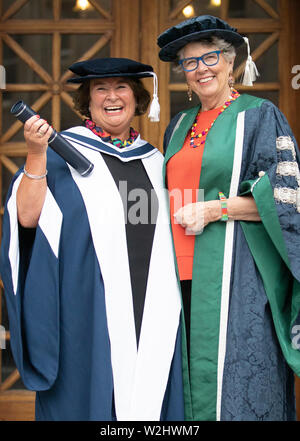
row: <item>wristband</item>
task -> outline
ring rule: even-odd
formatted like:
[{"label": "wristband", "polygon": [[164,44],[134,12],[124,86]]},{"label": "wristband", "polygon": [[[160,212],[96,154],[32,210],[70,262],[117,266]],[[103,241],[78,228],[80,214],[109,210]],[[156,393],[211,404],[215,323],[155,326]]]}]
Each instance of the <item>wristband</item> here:
[{"label": "wristband", "polygon": [[26,176],[31,179],[36,180],[40,180],[46,177],[48,172],[47,169],[45,173],[46,174],[40,175],[35,175],[31,174],[26,171],[26,170],[24,165],[23,171]]},{"label": "wristband", "polygon": [[219,192],[219,197],[221,205],[221,209],[222,215],[220,221],[228,221],[228,215],[227,204],[227,200],[225,196],[222,192]]}]

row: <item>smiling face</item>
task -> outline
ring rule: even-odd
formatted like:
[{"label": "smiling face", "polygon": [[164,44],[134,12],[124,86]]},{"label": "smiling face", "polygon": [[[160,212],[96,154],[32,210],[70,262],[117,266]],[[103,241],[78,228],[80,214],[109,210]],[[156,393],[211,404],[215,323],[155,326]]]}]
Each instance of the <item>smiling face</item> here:
[{"label": "smiling face", "polygon": [[128,83],[122,78],[103,78],[95,79],[90,81],[90,98],[89,107],[92,121],[114,137],[124,140],[128,138],[131,122],[135,115],[136,103],[133,91]]},{"label": "smiling face", "polygon": [[[185,72],[186,79],[193,92],[197,94],[202,104],[203,110],[207,110],[221,106],[228,98],[230,94],[230,88],[228,84],[228,81],[233,69],[233,61],[227,62],[222,53],[219,56],[219,62],[213,66],[207,66],[200,60],[197,69],[191,72]],[[218,49],[215,45],[211,45],[203,42],[191,42],[184,47],[183,54],[183,58],[195,57],[199,57],[207,53]]]}]

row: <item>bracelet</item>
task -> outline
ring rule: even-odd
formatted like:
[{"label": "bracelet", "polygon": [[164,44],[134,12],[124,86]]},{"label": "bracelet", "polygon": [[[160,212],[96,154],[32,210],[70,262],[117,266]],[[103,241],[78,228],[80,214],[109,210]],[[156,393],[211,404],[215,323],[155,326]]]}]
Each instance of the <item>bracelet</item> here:
[{"label": "bracelet", "polygon": [[221,209],[222,215],[220,221],[228,221],[228,215],[227,204],[227,200],[225,196],[222,192],[219,192],[219,197],[221,204]]},{"label": "bracelet", "polygon": [[46,177],[48,172],[47,169],[45,173],[46,174],[40,175],[35,175],[31,174],[26,171],[26,170],[24,165],[23,171],[26,176],[31,179],[36,180],[40,180]]}]

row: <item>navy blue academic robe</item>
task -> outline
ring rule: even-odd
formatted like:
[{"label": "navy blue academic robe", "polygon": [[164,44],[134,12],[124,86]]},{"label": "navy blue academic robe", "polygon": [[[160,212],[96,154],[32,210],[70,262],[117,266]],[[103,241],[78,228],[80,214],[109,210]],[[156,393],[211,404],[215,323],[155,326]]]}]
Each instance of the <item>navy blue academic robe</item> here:
[{"label": "navy blue academic robe", "polygon": [[[121,151],[113,146],[100,142],[98,137],[86,128],[76,127],[64,133],[73,144],[94,163],[94,171],[87,177],[82,177],[52,150],[48,149],[47,194],[37,228],[25,235],[18,224],[16,206],[16,192],[23,174],[22,169],[15,175],[8,193],[4,217],[1,256],[1,273],[4,284],[8,312],[13,356],[26,388],[36,391],[36,420],[43,420],[169,420],[183,420],[183,400],[181,371],[180,316],[180,298],[173,259],[166,200],[161,174],[163,158],[159,151],[139,138],[129,147]],[[137,345],[123,203],[119,191],[101,153],[109,154],[123,161],[141,161],[155,191],[159,205],[150,260],[139,341]]]}]

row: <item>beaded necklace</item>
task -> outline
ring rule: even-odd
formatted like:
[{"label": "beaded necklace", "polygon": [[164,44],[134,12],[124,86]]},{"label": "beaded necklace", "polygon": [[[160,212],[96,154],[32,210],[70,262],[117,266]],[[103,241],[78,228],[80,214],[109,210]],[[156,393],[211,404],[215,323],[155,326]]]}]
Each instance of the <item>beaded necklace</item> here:
[{"label": "beaded necklace", "polygon": [[117,147],[122,148],[132,144],[136,139],[138,136],[140,134],[131,127],[130,128],[130,135],[128,139],[124,141],[120,139],[116,138],[112,138],[110,134],[104,131],[101,127],[97,126],[96,125],[93,121],[89,120],[85,120],[84,124],[88,128],[95,134],[100,137],[105,142],[111,143],[112,144]]},{"label": "beaded necklace", "polygon": [[217,116],[213,121],[210,126],[196,135],[196,130],[198,122],[199,114],[200,113],[198,113],[192,126],[191,129],[190,145],[193,149],[199,146],[205,142],[205,139],[200,142],[199,144],[195,144],[195,141],[198,137],[199,139],[205,136],[211,128],[215,122],[218,116],[228,107],[229,107],[232,102],[237,99],[240,95],[235,89],[232,89],[231,94],[229,100],[225,102]]}]

